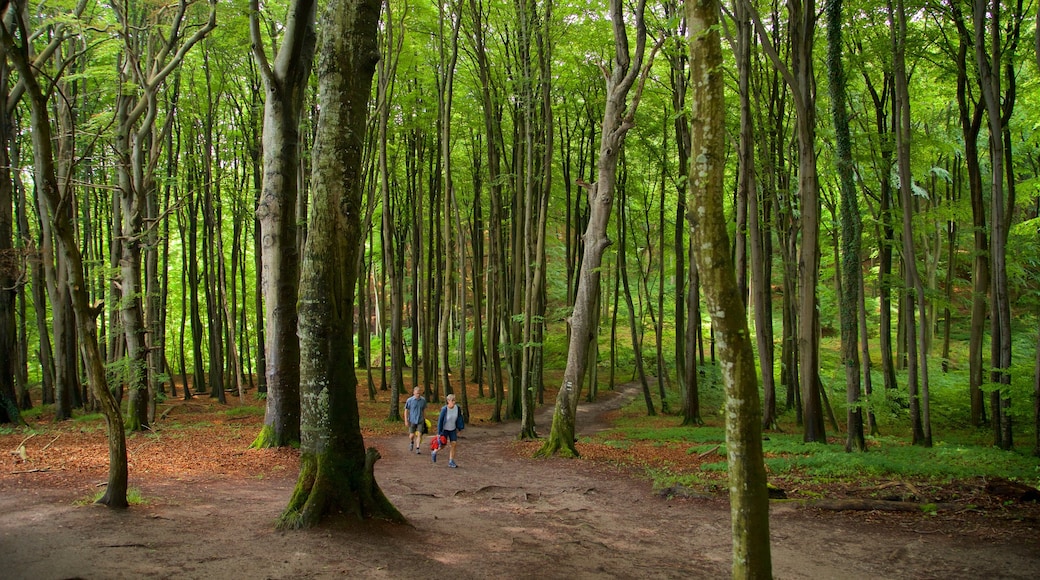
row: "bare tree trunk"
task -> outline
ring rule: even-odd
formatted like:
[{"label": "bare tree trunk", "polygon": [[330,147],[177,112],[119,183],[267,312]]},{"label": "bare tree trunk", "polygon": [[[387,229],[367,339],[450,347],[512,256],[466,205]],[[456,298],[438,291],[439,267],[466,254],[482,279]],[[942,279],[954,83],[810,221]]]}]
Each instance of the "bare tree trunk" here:
[{"label": "bare tree trunk", "polygon": [[596,183],[578,183],[588,191],[590,218],[584,237],[584,253],[574,308],[570,321],[570,336],[567,359],[562,385],[558,392],[550,435],[538,453],[542,455],[560,454],[577,456],[574,441],[577,405],[588,362],[589,342],[595,339],[595,329],[591,325],[593,317],[590,311],[599,293],[600,269],[603,254],[609,243],[606,233],[613,202],[619,152],[626,134],[633,125],[642,85],[637,90],[632,102],[628,104],[628,95],[642,71],[646,40],[646,28],[644,20],[645,0],[639,0],[634,10],[634,27],[637,36],[634,54],[630,54],[622,0],[611,0],[615,46],[613,66],[607,78],[607,101],[602,124]]},{"label": "bare tree trunk", "polygon": [[724,157],[719,153],[723,151],[725,109],[718,1],[686,1],[691,59],[691,155],[689,219],[698,268],[704,281],[705,298],[719,341],[719,355],[726,391],[726,440],[729,474],[733,578],[772,578],[769,536],[769,506],[762,446],[761,413],[754,356],[742,296],[728,251],[730,247],[723,207]]},{"label": "bare tree trunk", "polygon": [[316,44],[315,22],[316,2],[312,0],[294,0],[289,7],[280,49],[273,63],[269,62],[263,47],[267,44],[261,38],[258,0],[252,0],[250,15],[252,50],[263,80],[265,92],[263,131],[263,179],[256,212],[258,224],[257,237],[261,239],[261,287],[265,309],[264,327],[265,345],[264,356],[267,393],[264,427],[250,446],[262,448],[294,445],[300,441],[300,404],[299,397],[300,349],[297,334],[297,306],[299,275],[298,233],[296,215],[300,178],[299,127]]},{"label": "bare tree trunk", "polygon": [[772,259],[765,251],[765,237],[771,235],[767,229],[768,220],[763,220],[763,212],[768,210],[768,204],[760,204],[755,163],[755,132],[751,107],[751,46],[754,39],[752,25],[746,2],[738,0],[734,4],[734,16],[737,22],[737,34],[736,51],[740,100],[740,123],[738,196],[747,200],[748,228],[750,236],[751,278],[751,294],[760,373],[762,377],[763,397],[763,429],[770,429],[776,425],[773,331],[771,286],[768,261]]},{"label": "bare tree trunk", "polygon": [[618,267],[628,314],[628,318],[636,370],[641,385],[648,416],[653,416],[657,414],[653,403],[644,365],[642,349],[642,335],[637,319],[629,282],[627,259],[627,248],[628,244],[627,235],[627,192],[625,186],[626,180],[623,176],[619,181],[618,190],[620,217],[618,227],[620,231],[618,257]]},{"label": "bare tree trunk", "polygon": [[[1001,3],[996,0],[975,0],[973,13],[976,63],[978,68],[980,89],[988,120],[991,174],[990,191],[990,238],[989,242],[991,319],[991,382],[1006,386],[1011,384],[1012,347],[1011,342],[1011,320],[1006,257],[1006,246],[1015,200],[1013,186],[1005,189],[1004,178],[1013,183],[1005,157],[1007,150],[1004,141],[1005,124],[1010,117],[1015,98],[1015,71],[1012,63],[1019,37],[1021,18],[1021,5],[1012,5],[1008,11],[1008,21],[1002,21]],[[1010,411],[1011,405],[1010,393],[994,391],[991,402],[995,445],[1007,451],[1013,447]],[[1007,89],[1004,93],[1002,67],[1006,67]],[[1001,36],[1006,27],[1007,38]]]},{"label": "bare tree trunk", "polygon": [[[16,64],[30,101],[36,192],[46,210],[43,219],[53,224],[54,238],[62,255],[70,281],[69,285],[82,357],[85,363],[89,382],[105,416],[108,440],[109,472],[105,494],[96,502],[114,508],[124,508],[128,506],[126,495],[128,474],[125,437],[118,403],[108,389],[106,373],[97,340],[95,319],[99,312],[90,306],[82,259],[69,214],[58,209],[63,206],[69,207],[71,191],[63,192],[59,190],[52,146],[52,133],[47,102],[29,58],[28,47],[24,38],[21,45],[15,45],[15,34],[5,24],[1,26],[2,42],[13,49],[8,54]],[[18,6],[16,1],[11,14],[21,32],[29,30],[24,20],[24,6]]]},{"label": "bare tree trunk", "polygon": [[[892,40],[894,52],[894,90],[896,118],[896,149],[903,228],[902,227],[904,287],[908,359],[908,392],[910,400],[910,415],[913,443],[931,447],[931,436],[928,405],[928,377],[927,356],[923,343],[928,323],[924,291],[916,261],[917,255],[912,224],[913,210],[912,177],[910,162],[910,131],[911,127],[908,82],[905,64],[906,15],[902,0],[896,0],[895,8],[890,0],[888,6],[892,29]],[[919,308],[920,320],[916,316],[915,307]]]},{"label": "bare tree trunk", "polygon": [[406,229],[404,210],[399,200],[391,198],[391,177],[387,146],[387,135],[390,113],[390,102],[393,97],[394,79],[404,40],[404,20],[408,9],[403,10],[400,20],[395,22],[391,4],[386,2],[382,33],[382,44],[387,52],[379,62],[375,112],[377,116],[378,134],[376,141],[379,184],[382,207],[382,221],[381,226],[383,271],[390,283],[390,378],[389,383],[390,397],[387,421],[400,423],[400,394],[405,391],[403,372],[406,363],[405,358],[403,328],[404,298],[404,235],[399,234],[402,228]]},{"label": "bare tree trunk", "polygon": [[798,178],[801,242],[798,252],[798,309],[797,316],[798,364],[804,440],[808,442],[827,442],[821,397],[817,375],[819,371],[819,354],[817,292],[819,267],[820,200],[815,145],[815,84],[813,50],[816,21],[815,0],[788,0],[788,11],[790,20],[792,65],[790,69],[781,61],[756,12],[751,11],[761,43],[776,68],[781,71],[791,92],[795,107],[799,160]]}]

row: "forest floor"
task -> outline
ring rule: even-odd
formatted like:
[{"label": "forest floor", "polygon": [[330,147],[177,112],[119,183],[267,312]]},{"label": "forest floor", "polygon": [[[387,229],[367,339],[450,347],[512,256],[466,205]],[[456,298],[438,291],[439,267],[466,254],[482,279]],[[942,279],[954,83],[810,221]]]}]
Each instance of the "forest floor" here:
[{"label": "forest floor", "polygon": [[[382,490],[408,520],[408,525],[335,519],[308,531],[276,532],[274,522],[286,505],[298,473],[298,453],[293,450],[248,450],[262,422],[262,401],[249,400],[241,412],[233,412],[237,399],[222,407],[204,396],[187,401],[169,400],[159,408],[164,414],[151,433],[129,436],[130,486],[143,501],[126,510],[112,510],[89,503],[106,479],[107,450],[101,420],[73,421],[57,426],[41,417],[35,431],[7,430],[0,437],[0,578],[40,580],[70,578],[453,578],[729,578],[731,546],[728,502],[716,493],[678,499],[654,490],[640,471],[597,456],[595,449],[579,446],[585,459],[531,459],[536,444],[516,442],[517,423],[491,424],[475,416],[461,435],[457,452],[458,469],[449,469],[444,455],[434,464],[425,445],[420,454],[409,452],[402,426],[366,433],[366,444],[381,451],[375,474]],[[778,501],[771,504],[770,529],[773,573],[777,579],[886,578],[913,579],[1037,578],[1040,573],[1040,511],[1035,504],[981,506],[975,501],[933,513],[822,510],[798,501]],[[609,427],[612,415],[639,387],[625,386],[579,408],[578,431],[584,436]],[[848,486],[820,484],[816,496],[849,497]],[[548,397],[535,422],[547,433],[552,405]],[[435,416],[438,405],[430,405],[427,416]]]}]

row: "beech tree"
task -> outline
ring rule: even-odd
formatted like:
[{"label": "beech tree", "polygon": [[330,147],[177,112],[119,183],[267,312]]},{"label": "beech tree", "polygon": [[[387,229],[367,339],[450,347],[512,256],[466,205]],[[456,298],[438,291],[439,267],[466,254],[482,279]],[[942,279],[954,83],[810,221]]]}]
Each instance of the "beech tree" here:
[{"label": "beech tree", "polygon": [[360,428],[353,337],[358,245],[364,242],[360,229],[363,198],[361,168],[372,79],[379,57],[376,43],[381,0],[349,0],[331,3],[322,16],[320,49],[317,63],[319,116],[316,130],[311,174],[313,195],[301,269],[299,313],[301,404],[301,468],[297,486],[278,526],[284,528],[311,527],[327,514],[343,512],[362,518],[378,517],[402,522],[404,518],[382,493],[372,471],[380,453],[373,448],[366,450]]},{"label": "beech tree", "polygon": [[[112,7],[121,28],[125,58],[120,64],[120,84],[133,89],[120,92],[117,98],[115,147],[118,158],[118,187],[121,209],[119,266],[120,271],[121,319],[127,351],[129,393],[127,423],[131,431],[147,427],[155,415],[155,374],[162,370],[147,361],[154,341],[165,340],[157,332],[157,320],[146,319],[142,296],[158,296],[158,281],[142,279],[142,252],[154,254],[159,250],[154,240],[145,247],[158,216],[157,190],[155,168],[163,140],[155,137],[155,124],[159,113],[157,96],[164,87],[167,79],[180,65],[188,51],[216,27],[216,2],[211,0],[208,18],[201,26],[195,26],[185,15],[194,2],[180,0],[168,19],[151,20],[151,11],[135,4],[112,3]],[[153,319],[158,316],[158,308],[147,308]]]},{"label": "beech tree", "polygon": [[251,0],[250,22],[253,53],[264,81],[265,93],[263,144],[264,174],[257,210],[262,264],[261,277],[265,308],[265,359],[267,394],[264,427],[251,446],[258,447],[287,446],[300,441],[300,348],[297,336],[299,268],[296,210],[300,167],[299,152],[301,117],[316,44],[315,20],[316,4],[315,0],[294,0],[290,5],[281,44],[274,62],[268,60],[261,32],[258,0]]},{"label": "beech tree", "polygon": [[127,508],[128,469],[125,437],[119,403],[109,390],[104,363],[98,344],[96,318],[99,312],[90,302],[84,272],[84,265],[73,223],[69,215],[60,208],[71,204],[71,189],[59,190],[52,145],[53,134],[47,99],[40,84],[29,49],[30,29],[26,20],[25,5],[15,0],[11,6],[12,18],[3,20],[0,26],[0,35],[8,53],[22,77],[21,82],[30,106],[34,159],[35,191],[46,211],[44,219],[50,221],[56,242],[67,266],[72,307],[76,320],[77,335],[89,383],[104,415],[108,439],[109,469],[106,491],[96,502],[114,508]]},{"label": "beech tree", "polygon": [[859,308],[862,279],[860,254],[861,234],[860,213],[854,179],[848,115],[841,28],[843,0],[829,0],[827,4],[828,70],[830,84],[832,116],[835,124],[838,173],[840,181],[842,238],[840,316],[843,364],[845,369],[848,432],[846,442],[846,450],[866,451],[862,407],[859,350],[858,352]]},{"label": "beech tree", "polygon": [[694,252],[717,342],[719,359],[726,390],[725,416],[732,540],[732,575],[734,579],[771,578],[768,493],[762,447],[761,413],[756,367],[743,298],[730,256],[730,246],[723,206],[725,161],[724,154],[725,126],[724,73],[719,27],[720,6],[717,0],[686,0],[686,8],[691,74],[690,90],[691,160],[689,186],[688,216]]},{"label": "beech tree", "polygon": [[538,453],[542,455],[564,454],[570,456],[578,456],[574,443],[576,413],[580,390],[588,364],[589,344],[595,337],[595,327],[591,324],[600,291],[600,268],[604,251],[611,244],[606,234],[614,199],[619,154],[625,136],[633,126],[642,86],[640,84],[630,104],[627,97],[643,70],[647,34],[644,16],[645,0],[639,0],[633,12],[636,41],[634,52],[630,52],[623,1],[611,0],[610,9],[614,35],[614,57],[611,69],[603,68],[607,86],[607,99],[602,122],[596,181],[592,183],[579,182],[586,191],[590,208],[589,221],[583,238],[584,251],[573,311],[571,315],[567,360],[562,385],[558,391],[550,434]]}]

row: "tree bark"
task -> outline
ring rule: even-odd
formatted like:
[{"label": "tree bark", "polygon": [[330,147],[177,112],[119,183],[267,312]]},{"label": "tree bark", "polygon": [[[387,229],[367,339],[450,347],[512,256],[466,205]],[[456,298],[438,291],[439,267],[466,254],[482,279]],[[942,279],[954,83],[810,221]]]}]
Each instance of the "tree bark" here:
[{"label": "tree bark", "polygon": [[639,94],[628,104],[628,95],[642,70],[646,43],[646,28],[644,20],[645,0],[639,0],[634,12],[634,28],[637,34],[635,52],[630,54],[628,46],[628,34],[623,16],[623,3],[619,0],[611,0],[615,46],[613,66],[609,73],[604,68],[607,84],[607,101],[602,123],[596,183],[578,183],[587,190],[590,210],[589,221],[584,236],[584,251],[574,307],[570,321],[570,334],[567,358],[562,385],[558,392],[550,435],[537,454],[545,456],[558,454],[578,456],[574,441],[577,405],[588,364],[589,343],[595,339],[596,330],[591,324],[594,318],[592,310],[600,290],[600,268],[604,251],[610,244],[606,234],[613,202],[619,153],[626,134],[633,125]]},{"label": "tree bark", "polygon": [[380,454],[373,448],[365,452],[357,402],[353,335],[358,246],[363,242],[359,223],[362,211],[361,161],[371,83],[378,57],[377,38],[380,0],[350,0],[329,5],[321,20],[322,39],[317,66],[319,114],[313,156],[313,197],[301,270],[299,324],[301,355],[301,408],[302,414],[301,469],[298,483],[278,526],[285,528],[310,527],[326,516],[342,512],[365,518],[405,519],[383,494],[375,480],[373,467]]},{"label": "tree bark", "polygon": [[769,507],[762,447],[761,413],[755,363],[743,301],[729,254],[730,248],[723,207],[725,115],[722,56],[719,28],[720,7],[716,1],[686,1],[691,60],[691,156],[689,218],[698,270],[703,281],[705,298],[718,342],[718,354],[726,391],[726,442],[729,470],[732,553],[732,578],[772,578],[769,538]]},{"label": "tree bark", "polygon": [[316,39],[315,24],[316,4],[315,0],[296,0],[290,5],[280,50],[274,63],[268,62],[260,32],[258,0],[252,0],[250,20],[253,57],[259,64],[266,94],[263,127],[263,179],[256,214],[259,225],[258,235],[261,239],[261,287],[266,313],[264,320],[265,349],[264,353],[267,391],[264,427],[250,446],[262,448],[294,445],[300,441],[300,347],[297,335],[299,270],[298,235],[296,215],[300,166],[299,145],[301,116],[314,55]]}]

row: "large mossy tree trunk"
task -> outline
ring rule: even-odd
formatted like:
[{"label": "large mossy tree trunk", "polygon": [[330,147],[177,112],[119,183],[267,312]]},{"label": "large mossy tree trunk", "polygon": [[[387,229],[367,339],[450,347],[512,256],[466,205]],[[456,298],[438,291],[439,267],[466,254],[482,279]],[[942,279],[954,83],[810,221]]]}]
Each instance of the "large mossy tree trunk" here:
[{"label": "large mossy tree trunk", "polygon": [[748,328],[743,298],[729,253],[730,246],[723,206],[725,170],[725,110],[719,17],[720,9],[717,0],[686,0],[691,72],[691,151],[689,219],[696,260],[714,330],[726,393],[725,409],[732,547],[732,579],[771,578],[768,494],[762,448],[761,410],[758,391],[757,370]]},{"label": "large mossy tree trunk", "polygon": [[295,0],[289,7],[284,36],[275,62],[268,62],[260,32],[258,1],[253,0],[250,20],[253,54],[263,78],[266,95],[264,112],[263,149],[264,173],[256,214],[260,229],[261,245],[262,291],[265,307],[265,363],[267,395],[264,426],[251,446],[256,447],[279,447],[299,444],[300,438],[300,396],[299,389],[300,345],[296,335],[298,319],[297,307],[299,276],[296,211],[298,190],[300,119],[313,61],[316,42],[315,22],[316,4],[313,0]]},{"label": "large mossy tree trunk", "polygon": [[301,469],[298,482],[278,527],[284,528],[311,527],[327,514],[348,513],[361,518],[381,518],[402,522],[404,518],[382,493],[374,478],[373,467],[380,454],[372,448],[366,452],[359,424],[353,336],[358,244],[364,241],[361,234],[362,194],[361,162],[372,79],[378,59],[376,40],[380,0],[355,0],[332,3],[323,15],[321,48],[316,69],[319,77],[319,115],[313,154],[312,176],[313,194],[301,270],[299,312],[301,411]]},{"label": "large mossy tree trunk", "polygon": [[543,456],[555,455],[578,456],[575,446],[575,421],[579,396],[589,361],[589,343],[595,339],[596,329],[591,323],[596,320],[594,309],[598,304],[602,258],[610,242],[606,234],[613,203],[620,148],[628,131],[633,127],[639,92],[629,104],[628,96],[642,69],[646,40],[646,28],[644,18],[645,0],[640,0],[634,10],[634,29],[637,35],[635,50],[630,54],[623,4],[620,0],[611,0],[615,46],[613,66],[607,75],[607,96],[601,131],[601,140],[597,165],[597,180],[594,184],[580,183],[587,191],[590,210],[588,223],[584,236],[584,249],[573,312],[570,318],[570,333],[567,358],[562,385],[558,391],[550,434],[537,454]]}]

